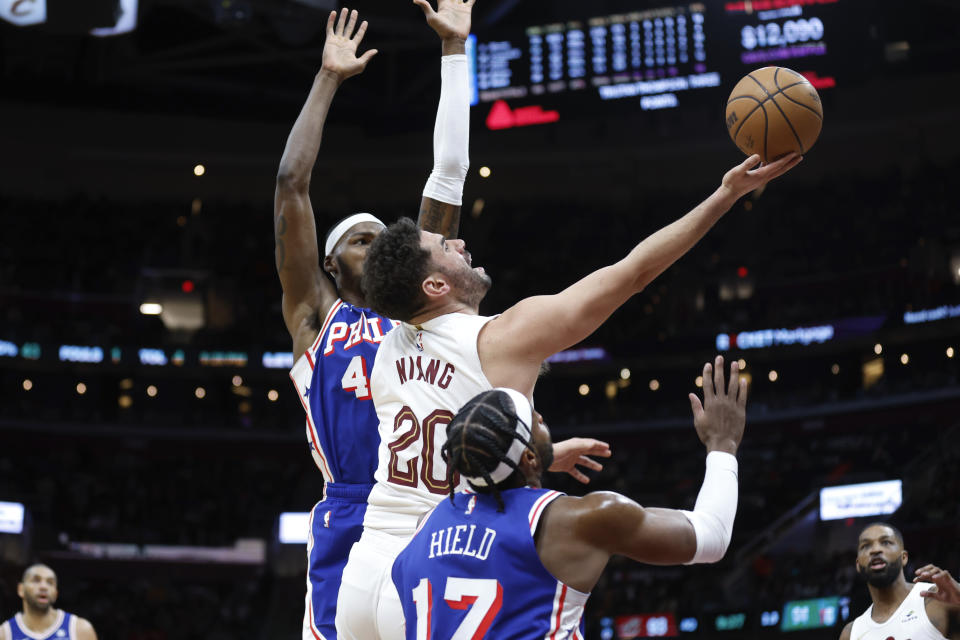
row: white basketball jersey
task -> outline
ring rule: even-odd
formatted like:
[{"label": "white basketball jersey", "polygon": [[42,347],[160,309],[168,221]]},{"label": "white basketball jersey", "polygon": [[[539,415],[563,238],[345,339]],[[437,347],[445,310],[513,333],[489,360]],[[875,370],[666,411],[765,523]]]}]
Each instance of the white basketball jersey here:
[{"label": "white basketball jersey", "polygon": [[[369,497],[364,527],[404,538],[413,536],[420,517],[449,495],[447,467],[441,456],[441,448],[446,440],[446,428],[459,409],[477,394],[492,387],[482,371],[477,346],[478,333],[492,317],[454,313],[441,316],[416,326],[403,323],[385,336],[379,348],[371,377],[371,390],[379,422],[380,442],[376,484]],[[457,481],[458,489],[466,488],[465,481]]]},{"label": "white basketball jersey", "polygon": [[947,640],[930,621],[926,613],[925,600],[919,593],[932,587],[931,583],[917,583],[889,619],[881,624],[872,619],[873,604],[864,613],[854,620],[851,632],[851,640],[922,640]]}]

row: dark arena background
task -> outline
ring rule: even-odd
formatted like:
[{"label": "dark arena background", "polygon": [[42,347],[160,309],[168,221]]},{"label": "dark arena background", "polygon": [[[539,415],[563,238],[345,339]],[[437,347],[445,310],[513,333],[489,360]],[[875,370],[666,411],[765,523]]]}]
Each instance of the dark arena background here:
[{"label": "dark arena background", "polygon": [[[733,85],[751,69],[776,64],[801,72],[819,89],[825,115],[821,138],[795,171],[739,202],[692,251],[616,314],[587,342],[555,357],[535,396],[557,439],[579,434],[608,440],[615,454],[588,489],[614,489],[646,505],[692,509],[704,465],[686,394],[697,389],[702,364],[718,353],[740,362],[751,380],[747,430],[740,453],[740,505],[731,549],[717,565],[660,568],[614,559],[587,604],[587,638],[833,638],[870,604],[866,587],[854,571],[856,534],[866,522],[886,518],[903,530],[913,569],[930,562],[960,574],[960,219],[956,203],[960,167],[960,5],[951,1],[768,0],[686,3],[615,0],[478,0],[474,13],[471,169],[466,183],[461,236],[496,281],[480,312],[495,313],[530,294],[551,293],[623,255],[640,240],[703,200],[742,156],[724,130],[724,104]],[[0,38],[0,620],[20,609],[15,587],[25,566],[40,559],[59,572],[61,607],[90,619],[102,640],[299,638],[305,589],[304,514],[321,497],[323,482],[304,444],[304,412],[287,375],[292,362],[274,263],[272,193],[283,144],[319,68],[326,15],[338,0],[45,0],[45,20],[21,25],[43,0],[0,0]],[[414,218],[432,161],[432,131],[439,88],[439,45],[416,6],[401,0],[357,0],[352,4],[371,25],[362,47],[381,50],[363,75],[347,81],[334,101],[313,180],[312,197],[320,230],[354,210]],[[585,490],[566,476],[548,476],[547,485],[575,494]]]}]

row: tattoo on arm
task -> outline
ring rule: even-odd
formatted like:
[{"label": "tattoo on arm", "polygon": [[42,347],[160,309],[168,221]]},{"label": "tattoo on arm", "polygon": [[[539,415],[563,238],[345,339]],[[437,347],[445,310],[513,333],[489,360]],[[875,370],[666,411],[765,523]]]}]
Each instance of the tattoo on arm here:
[{"label": "tattoo on arm", "polygon": [[285,262],[285,245],[283,237],[287,231],[287,222],[285,217],[282,213],[277,216],[275,233],[276,245],[275,251],[277,268],[278,272],[284,268]]},{"label": "tattoo on arm", "polygon": [[423,198],[418,219],[418,226],[423,229],[440,234],[449,239],[458,237],[461,207],[459,206],[438,201],[431,198]]}]

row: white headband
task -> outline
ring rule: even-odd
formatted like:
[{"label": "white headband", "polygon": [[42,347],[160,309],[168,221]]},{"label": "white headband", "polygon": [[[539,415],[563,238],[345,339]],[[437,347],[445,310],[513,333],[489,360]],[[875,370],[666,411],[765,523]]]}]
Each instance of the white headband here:
[{"label": "white headband", "polygon": [[[493,390],[506,393],[513,402],[517,418],[514,426],[518,437],[514,438],[509,449],[506,453],[506,457],[514,463],[518,464],[523,452],[527,447],[527,442],[532,444],[531,433],[531,426],[527,424],[527,420],[532,420],[532,405],[525,395],[515,390],[507,388],[497,388]],[[499,484],[513,473],[514,468],[502,460],[498,465],[489,475],[493,484]],[[469,482],[477,486],[488,486],[486,480],[482,477],[467,477]]]},{"label": "white headband", "polygon": [[348,217],[339,223],[329,234],[326,241],[325,250],[325,255],[330,255],[337,243],[350,228],[357,224],[364,222],[376,223],[385,226],[383,222],[371,214],[367,213],[358,213]]}]

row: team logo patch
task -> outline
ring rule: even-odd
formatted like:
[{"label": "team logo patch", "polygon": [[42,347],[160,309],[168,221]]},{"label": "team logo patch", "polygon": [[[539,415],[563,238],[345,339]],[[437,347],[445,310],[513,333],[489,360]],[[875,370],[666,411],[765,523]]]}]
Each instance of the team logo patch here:
[{"label": "team logo patch", "polygon": [[901,621],[901,624],[907,623],[913,621],[918,620],[918,617],[914,611],[911,610],[906,613],[904,617]]},{"label": "team logo patch", "polygon": [[62,629],[58,629],[55,636],[60,637],[66,636],[66,632]]},{"label": "team logo patch", "polygon": [[466,515],[470,515],[476,507],[477,496],[473,495],[469,500],[467,508],[465,512]]},{"label": "team logo patch", "polygon": [[324,526],[325,528],[329,528],[330,524],[331,513],[332,513],[329,509],[324,515]]},{"label": "team logo patch", "polygon": [[420,352],[424,352],[423,341],[423,336],[422,331],[419,331],[416,336],[415,341],[415,345]]}]

